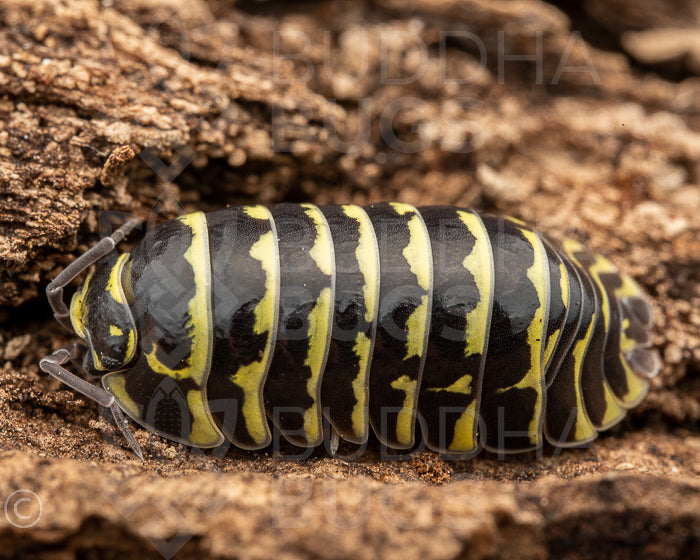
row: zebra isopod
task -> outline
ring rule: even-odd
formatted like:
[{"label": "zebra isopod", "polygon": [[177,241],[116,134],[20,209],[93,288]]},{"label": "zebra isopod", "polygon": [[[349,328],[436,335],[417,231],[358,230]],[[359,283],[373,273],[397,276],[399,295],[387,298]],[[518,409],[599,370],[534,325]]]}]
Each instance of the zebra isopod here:
[{"label": "zebra isopod", "polygon": [[[652,309],[639,285],[607,260],[568,238],[559,246],[518,220],[480,215],[470,210],[447,206],[416,207],[396,202],[364,206],[292,204],[229,207],[209,213],[193,212],[150,228],[132,251],[119,253],[113,248],[137,223],[134,219],[71,264],[49,285],[47,292],[57,319],[83,339],[82,344],[58,350],[40,361],[42,369],[108,408],[136,452],[141,453],[121,413],[160,436],[194,447],[214,448],[227,440],[243,449],[265,449],[276,431],[293,444],[309,448],[320,445],[330,430],[338,438],[359,444],[367,442],[371,432],[390,449],[411,449],[420,439],[433,451],[465,458],[484,448],[497,452],[520,452],[538,448],[546,441],[557,446],[581,446],[615,424],[648,393],[649,380],[659,372],[660,359],[651,346]],[[62,300],[63,287],[93,263],[97,263],[67,307]],[[101,389],[61,367],[73,358],[88,375],[101,377]]]}]

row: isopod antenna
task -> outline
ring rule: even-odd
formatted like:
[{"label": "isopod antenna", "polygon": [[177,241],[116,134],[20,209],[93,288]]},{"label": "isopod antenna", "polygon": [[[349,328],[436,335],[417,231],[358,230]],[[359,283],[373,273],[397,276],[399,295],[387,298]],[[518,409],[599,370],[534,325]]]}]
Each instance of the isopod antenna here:
[{"label": "isopod antenna", "polygon": [[103,238],[94,246],[80,256],[57,275],[55,279],[47,286],[46,292],[49,303],[54,313],[55,319],[68,330],[73,331],[69,316],[69,310],[63,299],[63,289],[76,277],[107,254],[136,227],[142,222],[140,218],[132,218],[125,223],[111,235]]}]

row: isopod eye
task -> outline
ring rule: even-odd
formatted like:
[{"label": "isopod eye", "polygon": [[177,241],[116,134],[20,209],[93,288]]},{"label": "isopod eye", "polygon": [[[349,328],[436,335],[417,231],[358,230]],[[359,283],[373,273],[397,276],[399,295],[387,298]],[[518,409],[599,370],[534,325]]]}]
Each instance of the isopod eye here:
[{"label": "isopod eye", "polygon": [[130,255],[122,254],[115,262],[101,261],[92,275],[88,276],[82,288],[73,297],[70,310],[70,318],[76,333],[88,343],[91,352],[86,356],[85,368],[94,373],[121,370],[134,359],[136,351],[136,329],[134,320],[121,283],[122,271]]}]

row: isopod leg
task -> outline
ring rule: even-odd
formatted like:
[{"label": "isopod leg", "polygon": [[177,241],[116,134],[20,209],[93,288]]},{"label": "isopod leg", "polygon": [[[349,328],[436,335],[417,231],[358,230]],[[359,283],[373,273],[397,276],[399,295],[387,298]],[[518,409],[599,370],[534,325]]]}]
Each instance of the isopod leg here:
[{"label": "isopod leg", "polygon": [[40,360],[39,365],[43,371],[87,397],[110,409],[117,425],[134,452],[143,461],[143,453],[130,430],[122,413],[113,395],[103,389],[92,384],[65,369],[61,366],[74,358],[70,347],[63,347]]},{"label": "isopod leg", "polygon": [[340,440],[340,435],[336,429],[330,424],[329,433],[329,445],[328,450],[331,457],[335,457],[339,446]]},{"label": "isopod leg", "polygon": [[119,228],[111,235],[102,239],[95,245],[62,270],[58,275],[47,287],[46,292],[48,300],[54,312],[55,319],[63,326],[72,331],[72,327],[69,317],[69,310],[63,299],[63,288],[67,285],[78,275],[107,254],[129,233],[142,222],[139,218],[132,218]]}]

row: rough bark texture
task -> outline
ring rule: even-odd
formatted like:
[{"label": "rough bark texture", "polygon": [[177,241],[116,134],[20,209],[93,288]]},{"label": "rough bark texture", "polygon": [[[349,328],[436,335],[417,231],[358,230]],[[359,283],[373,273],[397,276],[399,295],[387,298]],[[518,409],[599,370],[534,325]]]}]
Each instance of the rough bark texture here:
[{"label": "rough bark texture", "polygon": [[[284,558],[489,558],[497,556],[599,558],[700,556],[700,127],[700,13],[694,0],[536,1],[451,0],[286,2],[151,0],[99,1],[3,0],[0,9],[0,361],[0,496],[7,503],[0,515],[0,554],[61,557],[151,557]],[[655,340],[665,364],[645,402],[591,449],[506,458],[482,456],[468,462],[446,463],[432,453],[418,453],[410,461],[384,461],[374,443],[359,461],[331,459],[321,450],[305,461],[278,460],[263,452],[195,453],[135,429],[148,458],[137,463],[95,406],[38,373],[37,359],[73,339],[54,324],[41,294],[47,281],[98,238],[99,212],[113,209],[159,220],[190,209],[254,201],[368,202],[382,200],[461,205],[522,218],[557,238],[574,229],[641,282],[654,300],[657,323]]]}]

